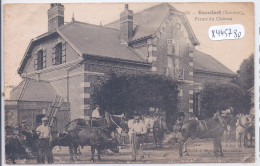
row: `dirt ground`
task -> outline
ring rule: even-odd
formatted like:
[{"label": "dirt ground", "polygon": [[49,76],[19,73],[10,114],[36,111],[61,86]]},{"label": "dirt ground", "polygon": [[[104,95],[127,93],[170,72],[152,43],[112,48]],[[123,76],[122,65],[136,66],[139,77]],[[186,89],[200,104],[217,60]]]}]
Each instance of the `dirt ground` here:
[{"label": "dirt ground", "polygon": [[[226,143],[222,140],[224,154],[224,158],[216,158],[212,150],[213,148],[213,139],[202,139],[198,140],[193,140],[188,146],[189,156],[185,156],[180,159],[178,152],[178,144],[174,143],[165,145],[163,148],[155,148],[155,144],[149,143],[144,150],[144,154],[145,158],[142,160],[132,161],[131,151],[131,147],[121,148],[119,153],[113,153],[109,150],[107,155],[101,155],[102,161],[98,161],[96,154],[95,157],[96,161],[94,163],[104,164],[107,163],[158,163],[200,163],[204,162],[219,163],[233,163],[254,162],[255,158],[255,151],[254,147],[243,148],[237,149],[235,143]],[[81,151],[82,154],[78,156],[80,160],[76,161],[70,161],[68,147],[61,147],[60,152],[57,147],[53,149],[54,160],[54,164],[94,164],[90,159],[91,158],[90,147],[85,146]],[[18,160],[16,164],[36,164],[35,158],[30,160]]]}]

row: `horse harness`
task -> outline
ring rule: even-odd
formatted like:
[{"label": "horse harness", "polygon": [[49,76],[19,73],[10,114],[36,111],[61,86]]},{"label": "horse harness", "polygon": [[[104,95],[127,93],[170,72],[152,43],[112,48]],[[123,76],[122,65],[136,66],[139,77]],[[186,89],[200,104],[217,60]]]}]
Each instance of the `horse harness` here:
[{"label": "horse harness", "polygon": [[248,127],[241,123],[241,119],[239,117],[239,123],[238,123],[241,127],[245,128],[249,128]]}]

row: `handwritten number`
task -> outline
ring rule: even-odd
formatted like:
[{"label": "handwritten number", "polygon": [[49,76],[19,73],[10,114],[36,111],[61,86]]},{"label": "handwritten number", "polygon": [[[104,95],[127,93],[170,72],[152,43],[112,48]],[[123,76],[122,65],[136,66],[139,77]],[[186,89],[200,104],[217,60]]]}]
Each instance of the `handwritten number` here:
[{"label": "handwritten number", "polygon": [[212,38],[215,38],[215,30],[212,30]]}]

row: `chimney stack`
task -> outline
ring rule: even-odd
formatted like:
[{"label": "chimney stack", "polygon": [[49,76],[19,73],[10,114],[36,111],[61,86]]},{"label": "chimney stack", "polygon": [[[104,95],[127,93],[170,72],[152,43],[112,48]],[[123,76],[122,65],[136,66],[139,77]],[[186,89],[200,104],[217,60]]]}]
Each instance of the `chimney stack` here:
[{"label": "chimney stack", "polygon": [[133,11],[128,9],[128,4],[125,4],[125,9],[120,15],[120,36],[122,40],[128,42],[126,41],[130,41],[133,36]]},{"label": "chimney stack", "polygon": [[55,29],[64,24],[64,6],[60,3],[51,3],[50,8],[48,11],[48,31],[51,31]]}]

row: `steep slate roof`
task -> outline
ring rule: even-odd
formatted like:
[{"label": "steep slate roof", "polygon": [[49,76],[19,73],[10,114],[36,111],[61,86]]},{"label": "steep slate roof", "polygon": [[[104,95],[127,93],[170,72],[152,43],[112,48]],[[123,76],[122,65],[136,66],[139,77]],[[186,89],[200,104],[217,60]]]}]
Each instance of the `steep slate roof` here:
[{"label": "steep slate roof", "polygon": [[50,36],[60,35],[65,41],[69,43],[80,56],[87,55],[92,55],[106,58],[110,58],[119,60],[132,61],[138,63],[150,64],[131,48],[126,45],[121,43],[123,42],[120,40],[120,31],[115,29],[84,23],[76,21],[72,22],[64,25],[53,31],[45,33],[31,40],[22,60],[19,68],[18,69],[18,73],[21,74],[28,60],[31,56],[30,54],[33,49],[34,45],[35,45],[41,41],[46,38],[50,38]]},{"label": "steep slate roof", "polygon": [[193,57],[194,65],[194,70],[196,70],[210,72],[220,73],[227,74],[235,76],[235,73],[221,63],[211,56],[207,54],[197,50],[194,50],[194,59]]},{"label": "steep slate roof", "polygon": [[[134,13],[133,17],[134,27],[138,28],[137,29],[135,34],[132,40],[138,39],[147,36],[152,35],[156,32],[163,21],[164,19],[167,15],[170,9],[177,11],[176,9],[167,3],[162,3],[160,4],[149,8],[137,13]],[[104,26],[111,28],[118,29],[119,31],[120,27],[120,20],[117,20]]]},{"label": "steep slate roof", "polygon": [[[168,3],[161,3],[161,4],[148,8],[142,11],[133,14],[133,20],[135,31],[134,37],[131,40],[131,41],[145,37],[150,35],[154,35],[156,33],[166,17],[168,15],[169,11],[173,11],[183,15],[186,22],[187,27],[186,27],[188,31],[190,31],[197,45],[199,44],[186,18],[185,14],[179,11],[172,6]],[[116,21],[110,23],[104,26],[111,28],[118,29],[120,29],[120,20],[116,20]]]},{"label": "steep slate roof", "polygon": [[16,87],[11,91],[11,95],[10,100],[27,101],[53,101],[53,100],[58,93],[57,92],[53,86],[49,82],[45,81],[35,81],[37,80],[26,78],[28,79],[25,79]]},{"label": "steep slate roof", "polygon": [[122,42],[119,37],[120,37],[120,31],[115,29],[108,28],[100,26],[74,21],[68,25],[66,25],[63,27],[59,28],[59,31],[77,48],[84,54],[94,55],[98,56],[111,58],[131,61],[142,62],[146,62],[142,57],[137,54],[129,47],[125,44],[121,44]]}]

